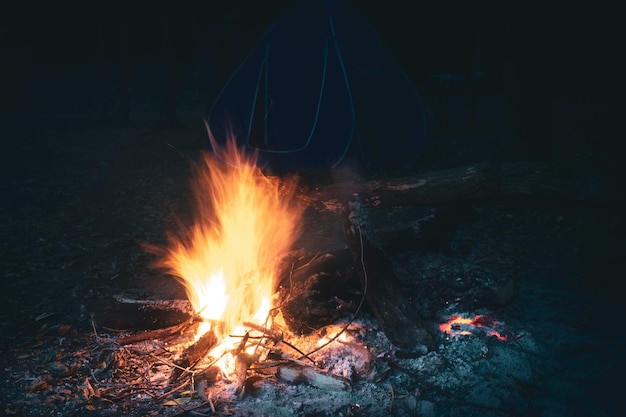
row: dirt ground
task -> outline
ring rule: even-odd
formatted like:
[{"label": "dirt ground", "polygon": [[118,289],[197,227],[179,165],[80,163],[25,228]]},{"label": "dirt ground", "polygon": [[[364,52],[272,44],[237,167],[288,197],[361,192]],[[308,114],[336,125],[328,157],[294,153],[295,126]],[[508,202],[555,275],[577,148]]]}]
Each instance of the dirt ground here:
[{"label": "dirt ground", "polygon": [[[184,299],[184,291],[172,278],[150,268],[153,258],[141,249],[141,242],[164,243],[165,231],[175,228],[175,215],[184,218],[189,214],[189,163],[207,146],[200,118],[189,117],[182,129],[167,130],[148,127],[105,127],[68,117],[45,122],[14,122],[3,136],[13,144],[2,151],[0,194],[0,261],[3,267],[0,291],[0,414],[20,416],[181,415],[179,410],[159,404],[116,410],[79,399],[80,388],[68,387],[65,397],[52,387],[69,371],[55,368],[72,352],[91,346],[98,332],[103,332],[107,319],[93,315],[119,294],[139,299]],[[611,196],[605,201],[575,201],[514,196],[471,202],[479,217],[460,225],[449,240],[450,252],[438,257],[440,269],[462,264],[488,269],[492,274],[511,276],[517,284],[518,296],[497,312],[517,333],[529,334],[538,348],[527,359],[534,375],[524,378],[496,365],[477,380],[479,386],[501,372],[513,374],[517,399],[493,409],[469,406],[429,385],[397,381],[402,371],[392,370],[390,375],[368,388],[379,401],[362,408],[355,405],[368,395],[364,387],[331,400],[340,402],[308,409],[303,403],[306,394],[293,387],[281,392],[269,390],[256,400],[276,407],[254,405],[253,397],[217,411],[215,415],[352,415],[443,416],[462,415],[571,416],[614,416],[625,404],[619,387],[626,370],[623,358],[625,338],[620,323],[625,274],[623,256],[625,233],[622,202]],[[611,152],[595,149],[596,154],[576,156],[576,148],[568,147],[560,168],[565,174],[590,179],[590,194],[618,161],[602,159]],[[458,142],[452,152],[437,151],[423,169],[467,163],[480,154],[480,147]],[[394,409],[378,397],[388,395],[391,383],[409,393],[420,387],[422,401]],[[332,251],[340,234],[320,227],[316,232]],[[405,283],[411,272],[400,253],[395,260]],[[579,130],[563,121],[560,134],[582,135]],[[49,375],[48,387],[36,386],[42,375]],[[455,354],[442,338],[440,351]]]}]

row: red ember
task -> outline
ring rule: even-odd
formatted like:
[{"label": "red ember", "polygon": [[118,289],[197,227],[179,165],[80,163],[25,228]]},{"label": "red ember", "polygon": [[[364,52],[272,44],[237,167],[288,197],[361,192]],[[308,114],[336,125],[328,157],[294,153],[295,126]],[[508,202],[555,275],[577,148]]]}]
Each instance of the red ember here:
[{"label": "red ember", "polygon": [[454,315],[446,322],[439,325],[440,330],[452,336],[471,335],[474,328],[484,328],[488,335],[494,336],[500,340],[504,341],[507,340],[507,336],[502,334],[494,328],[502,324],[485,315],[475,315],[474,318],[466,318],[459,315]]}]

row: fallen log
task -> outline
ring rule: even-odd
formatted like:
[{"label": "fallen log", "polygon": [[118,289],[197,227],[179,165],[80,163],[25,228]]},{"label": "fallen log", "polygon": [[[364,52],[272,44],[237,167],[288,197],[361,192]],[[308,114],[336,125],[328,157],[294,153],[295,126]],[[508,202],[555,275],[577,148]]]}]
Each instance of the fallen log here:
[{"label": "fallen log", "polygon": [[430,205],[454,201],[464,201],[489,197],[521,195],[557,198],[573,201],[609,201],[623,198],[623,192],[605,181],[598,179],[584,181],[579,179],[566,178],[557,174],[548,165],[532,162],[513,162],[500,164],[494,163],[479,163],[403,177],[394,177],[382,180],[353,177],[345,181],[337,181],[318,187],[319,200],[323,202],[338,198],[346,199],[346,189],[358,193],[366,206],[390,206],[401,207],[421,205]]},{"label": "fallen log", "polygon": [[502,181],[501,174],[497,167],[487,164],[480,164],[432,172],[415,177],[399,178],[373,182],[364,184],[364,189],[361,193],[363,200],[368,204],[398,207],[421,205],[430,205],[444,202],[475,199],[497,195],[502,192],[500,185]]},{"label": "fallen log", "polygon": [[432,348],[432,339],[425,329],[418,314],[410,304],[409,298],[403,292],[400,284],[394,272],[391,262],[386,255],[376,235],[368,217],[366,208],[356,194],[347,202],[342,214],[347,242],[352,254],[355,267],[368,303],[380,326],[392,343],[400,347],[410,347],[422,344]]}]

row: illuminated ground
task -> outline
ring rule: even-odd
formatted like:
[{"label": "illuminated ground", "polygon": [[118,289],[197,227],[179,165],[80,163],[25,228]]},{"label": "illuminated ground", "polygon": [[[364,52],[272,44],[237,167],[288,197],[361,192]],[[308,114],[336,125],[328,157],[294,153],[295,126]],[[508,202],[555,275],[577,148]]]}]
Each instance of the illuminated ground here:
[{"label": "illuminated ground", "polygon": [[[269,385],[255,396],[230,403],[230,415],[384,415],[403,416],[509,415],[546,416],[582,415],[613,416],[623,401],[618,382],[626,370],[622,359],[625,339],[620,323],[623,282],[624,219],[617,201],[578,203],[520,198],[475,202],[474,206],[480,213],[478,220],[460,226],[451,242],[458,250],[442,268],[466,264],[488,268],[493,273],[510,275],[518,283],[519,295],[513,302],[495,313],[515,340],[504,342],[482,337],[441,339],[439,350],[422,357],[398,361],[414,375],[395,369],[380,381],[357,383],[354,391],[327,393],[311,387]],[[184,130],[160,130],[147,127],[123,128],[100,127],[71,118],[9,129],[13,146],[2,157],[0,256],[4,276],[1,283],[0,344],[0,406],[5,415],[46,416],[93,416],[72,386],[67,388],[72,401],[51,398],[51,391],[31,391],[36,379],[45,373],[54,374],[57,363],[69,359],[64,355],[85,346],[93,335],[90,313],[117,293],[139,298],[183,298],[184,292],[173,280],[148,268],[151,258],[138,246],[142,241],[163,242],[163,232],[175,225],[173,212],[184,216],[188,209],[188,163],[206,143],[198,114],[187,116]],[[487,157],[489,147],[472,146],[467,135],[450,152],[438,153],[424,164],[430,167],[447,166]],[[571,174],[595,178],[601,170],[592,170],[603,155],[577,156],[565,149],[561,166]],[[180,412],[179,408],[148,402],[136,407],[133,416]],[[580,137],[575,118],[562,122],[563,131],[571,124],[572,137]],[[395,259],[403,263],[403,280],[409,280],[406,258]],[[94,415],[113,415],[104,406]],[[331,230],[325,237],[336,243],[337,235]]]}]

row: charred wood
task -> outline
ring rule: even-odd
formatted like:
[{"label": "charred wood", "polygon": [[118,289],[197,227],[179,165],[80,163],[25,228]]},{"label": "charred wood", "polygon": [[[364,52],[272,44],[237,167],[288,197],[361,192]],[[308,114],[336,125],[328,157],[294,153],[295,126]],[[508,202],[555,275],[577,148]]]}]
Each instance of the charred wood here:
[{"label": "charred wood", "polygon": [[[385,251],[389,256],[410,250],[417,251],[433,251],[446,253],[451,252],[450,242],[454,237],[459,226],[464,223],[471,223],[479,218],[481,214],[468,202],[453,202],[451,203],[441,204],[436,207],[423,207],[407,208],[385,211],[385,219],[379,223],[388,224],[375,230]],[[376,211],[372,211],[373,221],[376,225]]]},{"label": "charred wood", "polygon": [[393,177],[383,180],[369,180],[362,178],[352,178],[347,182],[338,181],[319,187],[320,199],[325,200],[346,198],[346,190],[359,193],[365,205],[401,206],[431,205],[454,201],[465,201],[490,197],[522,195],[557,198],[575,201],[610,201],[623,198],[623,193],[607,181],[599,179],[592,181],[564,177],[555,172],[548,165],[534,162],[500,163],[480,163],[429,172],[413,176]]},{"label": "charred wood", "polygon": [[195,366],[198,362],[206,356],[212,348],[216,345],[218,340],[216,335],[212,331],[208,331],[203,335],[183,352],[180,359],[176,361],[169,379],[170,383],[174,383],[182,375],[185,370],[190,369]]},{"label": "charred wood", "polygon": [[191,316],[193,315],[193,308],[191,304],[188,300],[179,299],[165,300],[147,300],[133,299],[122,297],[118,297],[115,301],[121,304],[127,304],[136,305],[145,310],[153,310],[172,311],[177,312]]},{"label": "charred wood", "polygon": [[191,336],[193,331],[198,327],[197,323],[193,323],[190,321],[178,325],[156,330],[147,331],[117,338],[117,343],[120,345],[127,345],[139,342],[141,341],[157,339],[161,341],[165,341],[171,338],[188,334]]},{"label": "charred wood", "polygon": [[139,300],[124,298],[118,298],[112,302],[111,301],[91,304],[90,309],[97,324],[104,327],[121,330],[151,330],[162,329],[181,324],[194,318],[193,310],[188,300]]},{"label": "charred wood", "polygon": [[419,316],[410,303],[409,297],[404,294],[400,283],[395,274],[391,262],[385,253],[370,221],[365,207],[357,196],[353,196],[346,204],[342,214],[347,241],[351,252],[355,267],[368,303],[380,326],[392,343],[400,347],[404,347],[420,344],[430,346],[432,340],[422,324]]},{"label": "charred wood", "polygon": [[497,167],[485,164],[480,164],[426,173],[415,178],[411,177],[399,178],[373,182],[365,184],[361,193],[365,204],[379,204],[397,207],[421,205],[431,205],[444,202],[475,199],[498,195],[502,191],[500,185],[502,183],[501,172]]},{"label": "charred wood", "polygon": [[309,258],[282,279],[279,286],[280,303],[281,309],[285,322],[291,331],[297,334],[307,334],[314,330],[334,322],[339,318],[352,312],[358,303],[360,287],[359,282],[354,274],[353,261],[349,251],[343,250],[332,253],[319,254]]},{"label": "charred wood", "polygon": [[277,373],[277,378],[285,382],[296,384],[305,384],[313,386],[319,389],[328,390],[349,390],[352,388],[349,381],[336,375],[322,371],[314,367],[293,365],[283,365],[278,368]]}]

